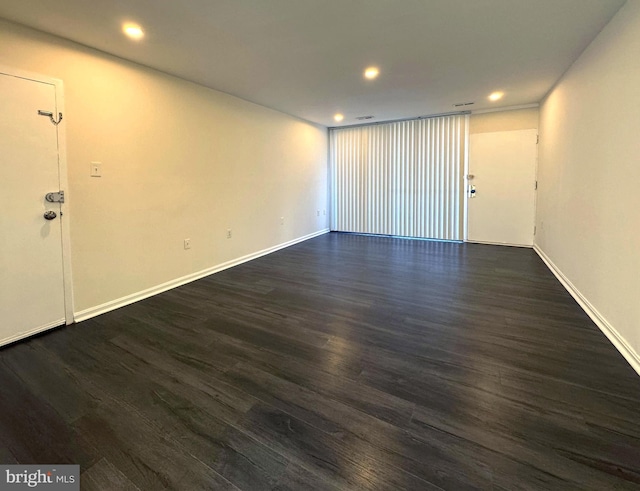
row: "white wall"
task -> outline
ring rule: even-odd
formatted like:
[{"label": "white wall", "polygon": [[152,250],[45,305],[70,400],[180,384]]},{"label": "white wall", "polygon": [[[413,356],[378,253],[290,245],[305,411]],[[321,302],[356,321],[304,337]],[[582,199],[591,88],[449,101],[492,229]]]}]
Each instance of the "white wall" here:
[{"label": "white wall", "polygon": [[599,321],[640,374],[640,227],[640,58],[640,1],[634,0],[624,6],[564,76],[543,102],[541,109],[538,210],[536,244],[573,286]]},{"label": "white wall", "polygon": [[529,108],[517,109],[483,113],[471,113],[469,120],[469,134],[473,134],[493,132],[510,131],[529,129],[538,129],[539,119],[539,107],[531,107]]},{"label": "white wall", "polygon": [[[65,85],[65,123],[67,136],[73,282],[77,313],[181,277],[326,229],[327,225],[327,130],[286,115],[182,80],[15,24],[0,21],[0,64],[61,79]],[[90,178],[88,166],[93,161],[103,162],[103,178]],[[183,250],[184,238],[191,238],[192,250]],[[226,229],[232,228],[233,239],[226,239]]]}]

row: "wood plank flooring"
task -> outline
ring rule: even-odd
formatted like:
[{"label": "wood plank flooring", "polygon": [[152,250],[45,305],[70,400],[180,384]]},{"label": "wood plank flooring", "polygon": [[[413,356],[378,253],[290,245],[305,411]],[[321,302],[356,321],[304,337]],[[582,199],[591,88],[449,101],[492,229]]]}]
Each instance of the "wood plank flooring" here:
[{"label": "wood plank flooring", "polygon": [[80,463],[82,490],[140,489],[289,490],[640,489],[640,379],[530,249],[433,242],[330,233],[96,318],[0,349],[0,463]]}]

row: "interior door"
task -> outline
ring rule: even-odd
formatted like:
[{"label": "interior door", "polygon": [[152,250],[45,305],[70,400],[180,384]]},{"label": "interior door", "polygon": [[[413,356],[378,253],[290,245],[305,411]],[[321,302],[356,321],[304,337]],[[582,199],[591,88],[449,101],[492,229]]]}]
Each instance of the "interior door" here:
[{"label": "interior door", "polygon": [[534,226],[537,149],[537,129],[474,134],[469,137],[469,165],[467,198],[468,202],[468,241],[523,246],[533,246]]},{"label": "interior door", "polygon": [[0,346],[45,329],[65,324],[65,307],[60,203],[45,201],[46,193],[60,191],[60,178],[58,156],[58,129],[48,117],[39,115],[37,111],[42,110],[56,114],[56,94],[54,85],[0,73],[0,186],[3,207],[0,216]]}]

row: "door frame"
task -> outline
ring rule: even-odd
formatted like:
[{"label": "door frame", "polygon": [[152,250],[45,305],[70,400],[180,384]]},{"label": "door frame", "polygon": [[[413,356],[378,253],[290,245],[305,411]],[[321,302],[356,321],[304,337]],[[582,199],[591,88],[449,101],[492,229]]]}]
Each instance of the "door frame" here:
[{"label": "door frame", "polygon": [[[68,181],[67,164],[66,131],[66,123],[61,125],[56,126],[58,143],[58,161],[60,189],[65,191],[65,202],[60,204],[62,220],[60,220],[61,228],[62,254],[65,325],[74,323],[74,304],[71,259],[70,208],[70,197]],[[4,75],[52,85],[55,89],[56,111],[66,116],[64,100],[63,80],[11,67],[0,65],[0,75]],[[38,331],[29,334],[36,334]]]},{"label": "door frame", "polygon": [[468,177],[469,173],[469,163],[470,141],[470,117],[468,114],[466,118],[464,140],[463,168],[462,173],[463,202],[462,237],[463,242],[468,242],[468,225],[469,209],[468,205],[469,197],[469,181]]}]

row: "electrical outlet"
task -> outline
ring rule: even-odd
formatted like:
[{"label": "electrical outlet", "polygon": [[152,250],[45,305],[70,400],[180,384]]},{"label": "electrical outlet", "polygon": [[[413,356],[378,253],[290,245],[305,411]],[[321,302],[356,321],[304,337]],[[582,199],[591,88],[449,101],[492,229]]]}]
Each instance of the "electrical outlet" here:
[{"label": "electrical outlet", "polygon": [[283,225],[284,225],[284,217],[280,217],[280,224]]},{"label": "electrical outlet", "polygon": [[90,167],[90,176],[93,177],[101,177],[102,175],[101,169],[102,163],[98,162],[91,162]]},{"label": "electrical outlet", "polygon": [[185,240],[184,238],[184,249],[187,250],[191,248],[191,240],[190,238],[186,238]]},{"label": "electrical outlet", "polygon": [[320,216],[320,210],[317,210],[317,216]]},{"label": "electrical outlet", "polygon": [[227,239],[231,239],[232,237],[232,231],[231,229],[227,229],[227,233],[226,235]]}]

